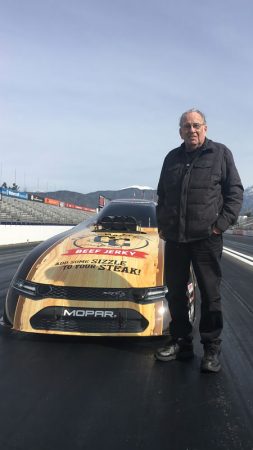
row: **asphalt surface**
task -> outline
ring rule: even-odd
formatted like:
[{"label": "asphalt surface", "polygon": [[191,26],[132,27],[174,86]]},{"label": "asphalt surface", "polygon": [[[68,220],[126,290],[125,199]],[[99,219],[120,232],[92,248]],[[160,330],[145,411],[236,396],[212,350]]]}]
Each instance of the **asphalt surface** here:
[{"label": "asphalt surface", "polygon": [[[224,253],[222,293],[225,324],[223,333],[222,370],[219,374],[200,374],[199,368],[202,352],[196,324],[195,341],[195,358],[189,362],[176,361],[165,363],[155,361],[153,356],[154,350],[164,342],[164,338],[143,339],[117,338],[86,338],[27,335],[0,328],[0,448],[6,450],[80,450],[132,450],[136,449],[155,450],[165,449],[172,450],[253,450],[253,444],[253,282],[253,266]],[[18,265],[28,250],[24,247],[7,248],[0,248],[0,307],[1,311],[8,284]],[[246,255],[253,256],[253,237],[227,236],[224,245]]]}]

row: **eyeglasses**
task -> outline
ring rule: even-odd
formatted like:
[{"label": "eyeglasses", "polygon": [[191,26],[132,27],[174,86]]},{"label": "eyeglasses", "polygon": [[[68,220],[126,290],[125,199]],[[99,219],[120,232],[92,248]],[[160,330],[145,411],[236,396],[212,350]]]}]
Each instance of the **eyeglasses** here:
[{"label": "eyeglasses", "polygon": [[184,124],[180,127],[186,130],[190,130],[192,128],[197,129],[195,130],[199,130],[203,125],[205,125],[204,123],[200,124],[201,123],[188,123]]}]

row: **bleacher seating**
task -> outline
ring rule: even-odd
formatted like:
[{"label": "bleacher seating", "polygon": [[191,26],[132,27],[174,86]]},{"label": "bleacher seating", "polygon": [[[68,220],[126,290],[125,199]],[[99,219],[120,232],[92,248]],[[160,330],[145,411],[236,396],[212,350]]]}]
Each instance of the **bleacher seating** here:
[{"label": "bleacher seating", "polygon": [[5,224],[3,223],[42,224],[52,224],[75,225],[90,217],[92,213],[81,210],[55,206],[28,200],[22,200],[5,196],[2,196],[2,200],[0,202],[0,223]]},{"label": "bleacher seating", "polygon": [[253,230],[253,218],[251,217],[249,217],[242,222],[237,225],[237,229],[238,228],[245,230]]}]

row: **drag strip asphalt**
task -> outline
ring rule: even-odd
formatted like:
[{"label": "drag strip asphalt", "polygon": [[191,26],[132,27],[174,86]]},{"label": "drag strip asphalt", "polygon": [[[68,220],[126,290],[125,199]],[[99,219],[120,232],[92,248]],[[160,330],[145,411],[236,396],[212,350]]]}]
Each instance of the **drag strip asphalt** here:
[{"label": "drag strip asphalt", "polygon": [[[223,370],[218,374],[201,374],[199,370],[200,361],[203,353],[198,334],[198,320],[195,327],[194,342],[195,359],[185,362],[176,361],[165,363],[155,361],[153,356],[156,349],[165,343],[165,338],[84,338],[22,334],[0,327],[0,448],[6,450],[145,450],[253,450],[253,298],[252,291],[253,267],[245,262],[250,262],[253,255],[253,238],[224,236],[224,246],[230,250],[230,254],[224,251],[222,266],[223,275],[222,290],[224,325],[221,361]],[[18,246],[10,251],[0,249],[0,308],[2,312],[5,293],[9,283],[26,250]],[[239,255],[243,260],[234,257]]]}]

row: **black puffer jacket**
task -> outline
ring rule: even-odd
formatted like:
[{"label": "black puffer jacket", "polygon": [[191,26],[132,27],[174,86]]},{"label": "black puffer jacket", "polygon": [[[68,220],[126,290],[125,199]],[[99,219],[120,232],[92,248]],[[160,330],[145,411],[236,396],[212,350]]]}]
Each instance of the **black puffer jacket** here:
[{"label": "black puffer jacket", "polygon": [[222,231],[226,230],[231,224],[235,223],[241,208],[243,196],[243,187],[230,150],[222,144],[207,139],[191,164],[188,163],[184,144],[168,153],[164,161],[158,186],[158,201],[157,212],[158,226],[166,239],[182,242],[187,242],[208,237],[211,233],[214,225]]}]

